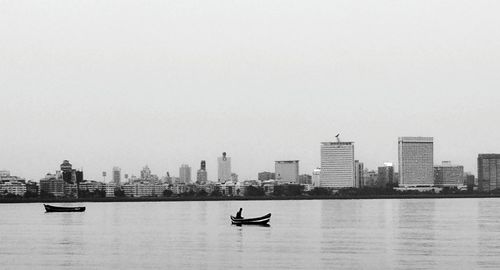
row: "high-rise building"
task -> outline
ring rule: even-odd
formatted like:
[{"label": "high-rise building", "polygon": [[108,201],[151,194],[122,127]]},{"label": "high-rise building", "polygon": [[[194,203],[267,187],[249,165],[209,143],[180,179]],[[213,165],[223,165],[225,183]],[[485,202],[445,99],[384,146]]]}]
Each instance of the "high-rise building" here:
[{"label": "high-rise building", "polygon": [[297,160],[290,160],[288,161],[275,161],[275,176],[276,180],[280,183],[298,183],[299,181],[299,161]]},{"label": "high-rise building", "polygon": [[433,137],[400,137],[398,141],[398,150],[400,186],[431,186],[434,184],[433,143]]},{"label": "high-rise building", "polygon": [[479,191],[483,191],[488,192],[500,188],[500,154],[478,154],[478,185]]},{"label": "high-rise building", "polygon": [[181,183],[183,183],[187,184],[191,183],[191,167],[185,164],[182,164],[179,170],[179,176]]},{"label": "high-rise building", "polygon": [[320,179],[321,169],[319,168],[317,168],[313,170],[312,177],[312,185],[315,187],[319,187],[320,185]]},{"label": "high-rise building", "polygon": [[144,166],[140,173],[141,177],[141,180],[150,180],[151,178],[151,174],[152,174],[150,169],[147,165],[145,166]]},{"label": "high-rise building", "polygon": [[112,184],[113,182],[116,186],[120,186],[121,184],[121,169],[118,167],[113,167],[112,174]]},{"label": "high-rise building", "polygon": [[207,183],[208,179],[206,168],[206,161],[202,159],[200,168],[197,172],[197,184],[203,185]]},{"label": "high-rise building", "polygon": [[259,181],[263,181],[274,180],[275,178],[275,173],[269,172],[261,172],[259,173],[258,174],[258,179]]},{"label": "high-rise building", "polygon": [[476,184],[476,180],[475,176],[471,173],[467,172],[468,173],[464,173],[464,185],[466,185],[473,188]]},{"label": "high-rise building", "polygon": [[222,157],[218,157],[218,182],[224,182],[231,181],[231,173],[232,175],[231,166],[231,158],[227,156],[227,152],[223,152]]},{"label": "high-rise building", "polygon": [[298,183],[301,184],[309,185],[312,184],[312,176],[308,174],[301,174],[303,175],[299,175],[299,178]]},{"label": "high-rise building", "polygon": [[355,187],[354,151],[354,142],[342,142],[325,142],[321,143],[321,166],[320,185],[321,187],[336,188]]},{"label": "high-rise building", "polygon": [[355,186],[356,188],[360,188],[364,187],[364,173],[363,175],[364,167],[364,163],[360,162],[359,160],[355,160]]},{"label": "high-rise building", "polygon": [[435,186],[442,187],[456,187],[464,184],[464,167],[459,165],[454,165],[449,161],[443,161],[441,165],[434,166],[434,175],[435,177],[434,182]]},{"label": "high-rise building", "polygon": [[395,184],[394,177],[394,167],[392,163],[384,163],[384,166],[378,167],[378,174],[376,184],[376,186],[381,187],[385,187],[389,185],[393,186]]}]

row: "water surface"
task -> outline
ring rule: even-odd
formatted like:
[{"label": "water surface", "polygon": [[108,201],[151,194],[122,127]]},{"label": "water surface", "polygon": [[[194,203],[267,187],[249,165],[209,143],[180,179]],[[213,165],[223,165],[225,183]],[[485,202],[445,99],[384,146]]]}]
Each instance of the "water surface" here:
[{"label": "water surface", "polygon": [[[0,265],[5,269],[291,269],[500,269],[500,200],[493,198],[473,199],[341,200],[293,201],[245,201],[86,203],[87,211],[83,213],[45,213],[42,204],[0,204]],[[270,227],[245,226],[241,227],[231,225],[228,217],[240,208],[244,207],[243,216],[248,217],[273,213]]]}]

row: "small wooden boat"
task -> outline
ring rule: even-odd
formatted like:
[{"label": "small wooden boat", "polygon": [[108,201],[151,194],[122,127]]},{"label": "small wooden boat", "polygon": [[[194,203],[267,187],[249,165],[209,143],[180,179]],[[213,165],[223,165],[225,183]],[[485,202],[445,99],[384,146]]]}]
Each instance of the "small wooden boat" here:
[{"label": "small wooden boat", "polygon": [[239,225],[267,225],[269,222],[271,217],[271,213],[261,217],[244,219],[239,219],[233,216],[231,216],[231,218],[232,224]]},{"label": "small wooden boat", "polygon": [[44,205],[46,212],[84,212],[86,208],[87,207],[61,207],[44,204]]}]

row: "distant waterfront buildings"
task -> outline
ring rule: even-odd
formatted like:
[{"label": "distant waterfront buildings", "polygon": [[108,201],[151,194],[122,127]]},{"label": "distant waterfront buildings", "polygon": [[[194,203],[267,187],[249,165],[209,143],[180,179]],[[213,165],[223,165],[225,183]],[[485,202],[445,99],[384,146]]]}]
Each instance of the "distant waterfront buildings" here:
[{"label": "distant waterfront buildings", "polygon": [[303,175],[299,175],[298,184],[305,185],[311,185],[312,183],[312,176],[308,174],[301,174]]},{"label": "distant waterfront buildings", "polygon": [[277,182],[281,184],[286,183],[298,183],[299,173],[299,161],[297,160],[291,160],[287,161],[275,161],[275,177]]},{"label": "distant waterfront buildings", "polygon": [[56,175],[52,174],[47,174],[45,177],[40,180],[40,193],[41,197],[49,196],[62,197],[65,195],[64,192],[64,180]]},{"label": "distant waterfront buildings", "polygon": [[325,142],[321,143],[321,165],[320,186],[330,188],[338,188],[355,187],[354,149],[354,142],[339,142]]},{"label": "distant waterfront buildings", "polygon": [[479,191],[483,191],[488,192],[500,188],[500,154],[478,154],[478,185]]},{"label": "distant waterfront buildings", "polygon": [[204,160],[202,160],[200,165],[200,169],[197,172],[197,178],[196,183],[202,185],[206,184],[208,180],[208,177],[206,167],[206,161]]},{"label": "distant waterfront buildings", "polygon": [[144,166],[140,173],[140,176],[141,180],[150,180],[152,175],[150,168],[146,165],[147,166]]},{"label": "distant waterfront buildings", "polygon": [[441,165],[434,166],[434,170],[435,180],[434,185],[440,187],[456,187],[464,184],[464,167],[459,165],[454,165],[449,161],[443,161]]},{"label": "distant waterfront buildings", "polygon": [[394,167],[392,163],[387,162],[383,164],[385,165],[384,166],[378,167],[378,173],[376,186],[381,187],[386,187],[387,185],[394,186],[395,183],[394,178]]},{"label": "distant waterfront buildings", "polygon": [[181,183],[183,183],[187,184],[191,183],[191,168],[189,165],[185,164],[182,164],[179,170],[179,176]]},{"label": "distant waterfront buildings", "polygon": [[320,185],[320,179],[321,169],[319,168],[317,168],[313,170],[312,177],[312,185],[315,187],[319,187]]},{"label": "distant waterfront buildings", "polygon": [[364,173],[363,175],[364,167],[364,163],[360,162],[359,160],[355,160],[355,186],[356,188],[360,188],[364,187]]},{"label": "distant waterfront buildings", "polygon": [[222,157],[218,157],[218,182],[221,183],[227,182],[232,180],[231,159],[231,157],[228,157],[226,152],[223,152]]},{"label": "distant waterfront buildings", "polygon": [[431,186],[434,184],[433,143],[433,137],[400,137],[398,141],[398,151],[400,186]]},{"label": "distant waterfront buildings", "polygon": [[118,167],[113,167],[112,172],[112,183],[116,184],[114,185],[120,186],[121,184],[121,169]]},{"label": "distant waterfront buildings", "polygon": [[261,172],[259,173],[258,174],[258,179],[259,181],[263,181],[274,180],[275,178],[275,173],[269,172]]}]

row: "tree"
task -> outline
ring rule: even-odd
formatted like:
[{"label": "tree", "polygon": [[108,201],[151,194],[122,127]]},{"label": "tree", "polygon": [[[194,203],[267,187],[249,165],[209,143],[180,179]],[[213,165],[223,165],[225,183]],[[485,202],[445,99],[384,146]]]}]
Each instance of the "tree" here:
[{"label": "tree", "polygon": [[248,186],[245,190],[244,196],[254,197],[261,196],[265,196],[265,192],[263,188],[261,187]]},{"label": "tree", "polygon": [[222,195],[221,191],[217,188],[215,188],[210,194],[211,197],[221,197]]},{"label": "tree", "polygon": [[116,188],[114,191],[115,198],[116,197],[126,197],[125,192],[120,188]]},{"label": "tree", "polygon": [[27,191],[24,195],[23,197],[26,198],[37,198],[38,196],[39,195],[35,192]]},{"label": "tree", "polygon": [[309,190],[309,194],[313,196],[326,196],[331,195],[331,191],[329,189],[321,187],[317,187],[310,191]]},{"label": "tree", "polygon": [[204,197],[208,196],[208,193],[203,189],[202,189],[195,195],[198,197]]},{"label": "tree", "polygon": [[169,189],[167,189],[163,191],[163,196],[167,197],[171,197],[173,194],[173,192]]}]

